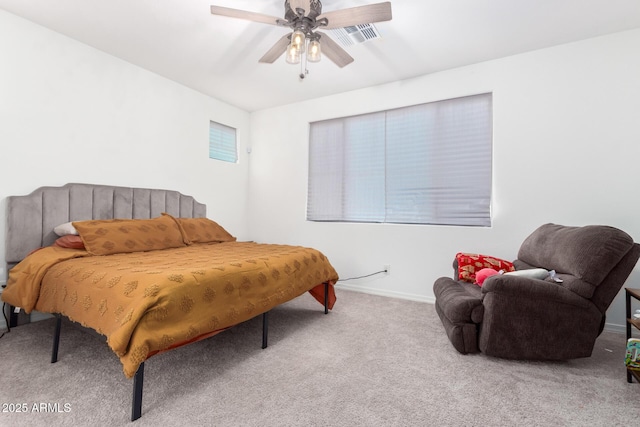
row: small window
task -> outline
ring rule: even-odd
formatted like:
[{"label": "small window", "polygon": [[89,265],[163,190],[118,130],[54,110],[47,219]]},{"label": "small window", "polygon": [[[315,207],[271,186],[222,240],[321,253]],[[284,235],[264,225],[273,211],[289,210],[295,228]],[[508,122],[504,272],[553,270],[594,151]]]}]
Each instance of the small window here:
[{"label": "small window", "polygon": [[238,159],[237,152],[236,133],[236,129],[210,120],[209,145],[209,158],[233,163],[237,163]]}]

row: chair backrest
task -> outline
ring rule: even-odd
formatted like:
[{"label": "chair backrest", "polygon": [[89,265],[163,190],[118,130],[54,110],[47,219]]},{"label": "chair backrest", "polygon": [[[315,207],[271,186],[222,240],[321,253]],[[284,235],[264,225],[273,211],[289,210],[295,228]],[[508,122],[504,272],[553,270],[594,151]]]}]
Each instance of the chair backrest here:
[{"label": "chair backrest", "polygon": [[597,307],[604,314],[611,303],[618,293],[633,270],[640,257],[640,244],[635,243],[632,248],[614,268],[596,289],[591,300]]},{"label": "chair backrest", "polygon": [[599,225],[592,225],[580,227],[573,227],[554,224],[543,224],[524,240],[518,253],[518,259],[531,266],[544,268],[548,270],[555,270],[564,281],[562,285],[581,296],[592,300],[603,314],[633,269],[640,256],[640,248],[628,234],[614,227]]}]

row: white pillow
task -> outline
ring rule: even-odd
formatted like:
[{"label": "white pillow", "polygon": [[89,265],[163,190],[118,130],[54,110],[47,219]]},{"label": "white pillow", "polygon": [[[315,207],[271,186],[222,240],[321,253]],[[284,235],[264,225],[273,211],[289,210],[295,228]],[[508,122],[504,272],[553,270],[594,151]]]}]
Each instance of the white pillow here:
[{"label": "white pillow", "polygon": [[517,271],[507,272],[503,275],[510,275],[530,278],[539,279],[545,279],[549,276],[549,272],[545,269],[541,268],[531,268],[533,269],[515,270]]},{"label": "white pillow", "polygon": [[77,235],[79,234],[75,228],[72,224],[72,222],[68,222],[59,225],[54,228],[54,233],[59,236],[72,235]]}]

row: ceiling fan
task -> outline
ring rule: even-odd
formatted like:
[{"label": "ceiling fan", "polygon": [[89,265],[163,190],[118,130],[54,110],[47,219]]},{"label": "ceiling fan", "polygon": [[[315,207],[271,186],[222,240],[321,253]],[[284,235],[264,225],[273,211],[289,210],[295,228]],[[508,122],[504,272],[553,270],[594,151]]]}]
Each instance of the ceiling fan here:
[{"label": "ceiling fan", "polygon": [[[285,10],[284,19],[258,13],[219,6],[211,5],[211,14],[242,19],[290,28],[292,32],[283,36],[266,53],[259,61],[263,63],[272,63],[286,52],[286,59],[288,63],[296,64],[301,62],[302,55],[305,54],[305,61],[318,62],[323,54],[341,68],[353,62],[353,58],[325,33],[316,30],[320,28],[335,29],[392,20],[391,3],[386,2],[344,9],[322,13],[322,4],[320,0],[285,0],[284,4]],[[304,79],[302,71],[299,78]]]}]

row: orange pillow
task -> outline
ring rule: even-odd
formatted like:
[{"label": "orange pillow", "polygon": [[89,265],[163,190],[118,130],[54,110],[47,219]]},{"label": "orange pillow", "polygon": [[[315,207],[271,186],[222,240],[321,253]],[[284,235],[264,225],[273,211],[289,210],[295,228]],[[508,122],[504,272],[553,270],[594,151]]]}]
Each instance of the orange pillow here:
[{"label": "orange pillow", "polygon": [[174,219],[181,228],[183,232],[183,236],[185,244],[216,242],[231,242],[236,241],[236,237],[233,236],[217,223],[207,218],[176,218],[163,212],[163,215]]},{"label": "orange pillow", "polygon": [[81,237],[77,235],[68,234],[58,238],[54,243],[54,245],[60,247],[64,248],[79,249],[85,249],[85,247]]},{"label": "orange pillow", "polygon": [[151,219],[123,219],[82,221],[73,223],[83,241],[86,250],[93,255],[107,255],[117,253],[124,253],[165,249],[185,246],[180,229],[172,218],[163,216]]},{"label": "orange pillow", "polygon": [[509,272],[515,270],[513,263],[499,258],[479,254],[463,253],[456,254],[456,259],[458,266],[458,280],[461,280],[473,283],[477,282],[475,274],[482,269],[486,268],[490,268],[497,271],[504,270],[504,272]]}]

